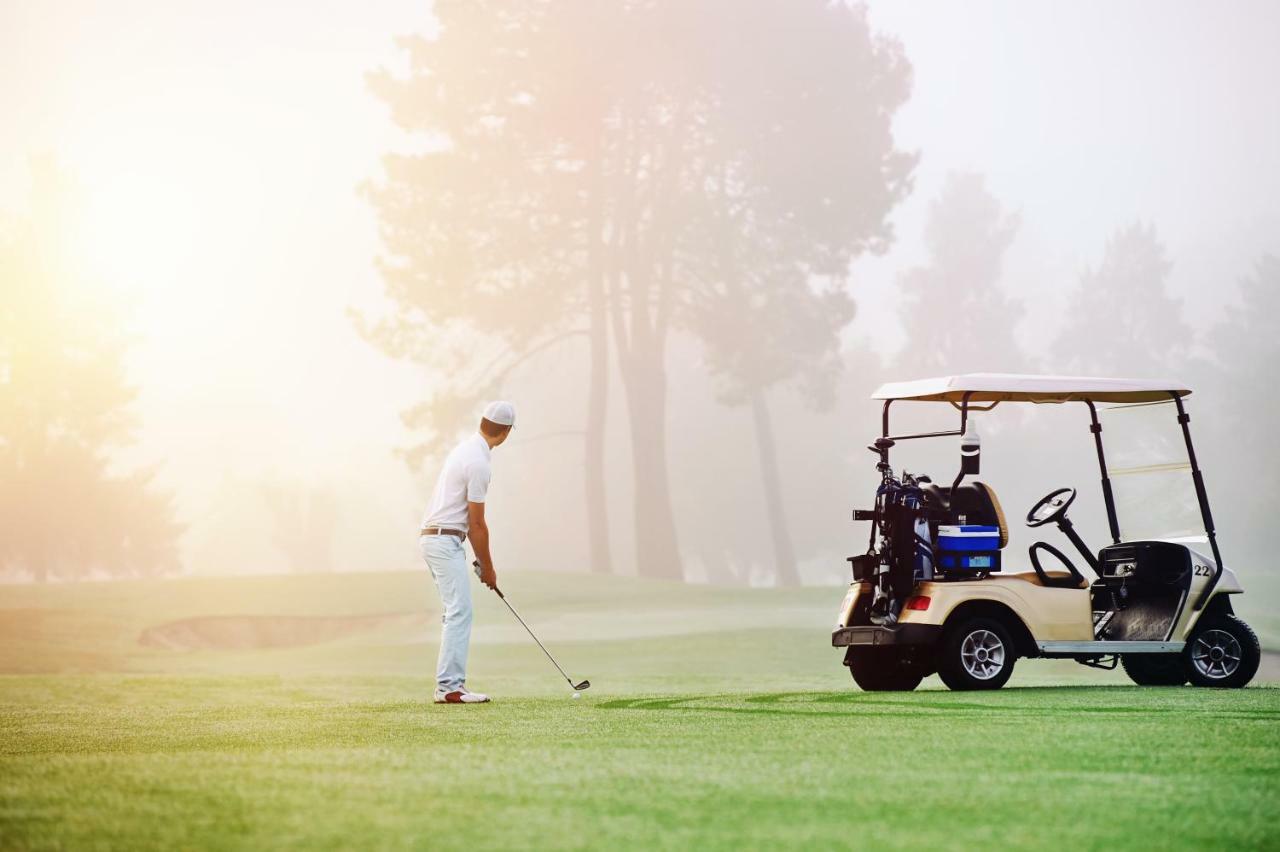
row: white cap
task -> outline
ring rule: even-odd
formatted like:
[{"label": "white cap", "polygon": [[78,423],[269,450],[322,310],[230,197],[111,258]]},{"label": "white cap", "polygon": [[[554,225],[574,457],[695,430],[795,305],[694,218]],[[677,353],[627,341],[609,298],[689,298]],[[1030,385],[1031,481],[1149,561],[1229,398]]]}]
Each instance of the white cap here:
[{"label": "white cap", "polygon": [[482,417],[498,425],[509,426],[514,426],[515,418],[515,408],[511,402],[498,400],[489,403],[485,406]]}]

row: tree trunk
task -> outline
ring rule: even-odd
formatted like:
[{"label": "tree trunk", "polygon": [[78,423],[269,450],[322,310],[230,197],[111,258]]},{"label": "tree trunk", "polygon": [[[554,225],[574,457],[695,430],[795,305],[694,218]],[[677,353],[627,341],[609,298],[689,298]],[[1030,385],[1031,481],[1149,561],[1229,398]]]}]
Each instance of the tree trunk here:
[{"label": "tree trunk", "polygon": [[666,456],[666,380],[663,362],[664,348],[660,346],[633,352],[633,360],[624,367],[624,382],[627,392],[634,478],[634,507],[637,575],[644,577],[682,581],[683,575],[672,508]]},{"label": "tree trunk", "polygon": [[607,321],[603,283],[599,275],[594,275],[589,283],[590,333],[590,367],[584,447],[584,468],[589,567],[593,573],[611,573],[611,548],[607,513],[604,465],[605,461],[604,448],[606,409],[608,390],[608,354]]},{"label": "tree trunk", "polygon": [[670,264],[676,231],[671,216],[644,206],[637,198],[637,173],[656,170],[657,177],[651,179],[654,198],[669,198],[668,185],[678,172],[662,150],[638,149],[634,127],[627,125],[620,166],[614,173],[617,215],[612,224],[607,267],[609,284],[607,308],[627,402],[633,466],[633,498],[636,574],[643,577],[684,581],[672,508],[666,456],[666,406],[665,345],[672,303]]},{"label": "tree trunk", "polygon": [[776,582],[780,586],[799,586],[799,580],[795,555],[786,518],[770,411],[763,389],[756,388],[751,391],[750,402],[754,421],[762,481],[773,544]]},{"label": "tree trunk", "polygon": [[587,240],[587,291],[590,358],[584,443],[584,462],[583,467],[587,525],[589,570],[594,573],[612,573],[612,565],[605,485],[605,432],[609,377],[608,332],[609,317],[605,284],[605,263],[603,239],[603,207],[604,201],[603,166],[598,138],[589,158],[592,165]]}]

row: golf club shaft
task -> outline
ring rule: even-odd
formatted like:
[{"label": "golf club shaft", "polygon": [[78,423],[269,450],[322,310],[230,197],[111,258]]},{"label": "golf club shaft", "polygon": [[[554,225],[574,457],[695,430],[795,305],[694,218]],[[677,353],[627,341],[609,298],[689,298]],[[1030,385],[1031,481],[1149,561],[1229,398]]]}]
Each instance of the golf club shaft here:
[{"label": "golf club shaft", "polygon": [[[521,624],[572,688],[577,688],[571,679],[546,648],[500,590],[495,585],[493,589],[506,605],[513,615]],[[477,560],[473,564],[477,576],[480,577],[481,566]]]},{"label": "golf club shaft", "polygon": [[523,620],[519,614],[505,597],[501,595],[501,598],[512,613],[522,625],[569,684],[572,688],[574,686],[573,682],[550,653],[543,645],[538,638]]}]

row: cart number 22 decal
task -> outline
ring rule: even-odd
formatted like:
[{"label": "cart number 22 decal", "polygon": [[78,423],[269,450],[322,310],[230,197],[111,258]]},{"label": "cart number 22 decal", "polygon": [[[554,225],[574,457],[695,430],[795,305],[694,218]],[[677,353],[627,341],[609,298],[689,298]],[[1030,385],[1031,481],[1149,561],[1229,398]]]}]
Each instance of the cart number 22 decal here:
[{"label": "cart number 22 decal", "polygon": [[1195,576],[1211,576],[1212,572],[1209,566],[1197,564],[1193,566]]}]

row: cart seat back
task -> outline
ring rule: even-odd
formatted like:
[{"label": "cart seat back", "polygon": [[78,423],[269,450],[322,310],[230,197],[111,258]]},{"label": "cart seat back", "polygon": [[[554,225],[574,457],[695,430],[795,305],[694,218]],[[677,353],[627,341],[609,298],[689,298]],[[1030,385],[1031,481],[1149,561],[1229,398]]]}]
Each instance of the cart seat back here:
[{"label": "cart seat back", "polygon": [[963,516],[963,523],[996,526],[999,530],[999,547],[1004,548],[1009,542],[1008,525],[997,495],[989,485],[980,481],[970,481],[962,484],[949,495],[949,510],[958,523]]}]

